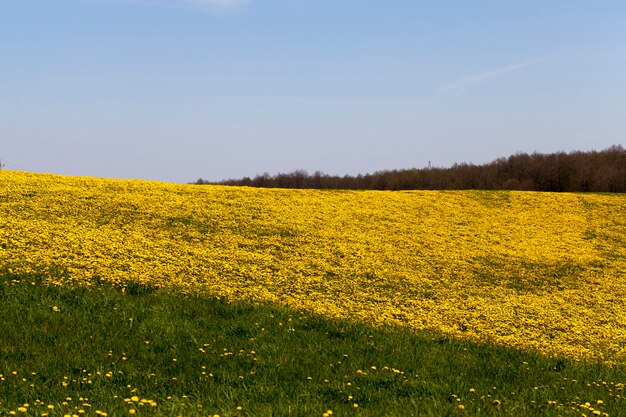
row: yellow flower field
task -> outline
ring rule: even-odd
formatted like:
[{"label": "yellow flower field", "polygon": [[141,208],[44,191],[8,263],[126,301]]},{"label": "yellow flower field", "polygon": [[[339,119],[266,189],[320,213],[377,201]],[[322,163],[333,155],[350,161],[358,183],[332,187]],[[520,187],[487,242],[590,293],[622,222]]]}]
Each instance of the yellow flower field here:
[{"label": "yellow flower field", "polygon": [[395,323],[418,329],[428,329],[465,339],[490,342],[574,358],[626,363],[626,195],[570,194],[470,191],[415,191],[405,192],[282,190],[181,185],[142,181],[126,181],[0,171],[0,263],[15,273],[43,272],[53,284],[140,283],[237,300],[267,301],[335,317],[360,319],[374,324]]}]

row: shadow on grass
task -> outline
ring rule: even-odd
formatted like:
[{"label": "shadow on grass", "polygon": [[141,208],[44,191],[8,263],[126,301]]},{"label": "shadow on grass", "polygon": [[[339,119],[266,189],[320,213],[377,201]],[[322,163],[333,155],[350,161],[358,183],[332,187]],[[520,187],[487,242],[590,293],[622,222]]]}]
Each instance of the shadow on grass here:
[{"label": "shadow on grass", "polygon": [[0,412],[16,411],[26,403],[37,413],[51,412],[61,415],[86,411],[102,411],[112,415],[128,414],[130,409],[145,415],[320,416],[329,409],[336,415],[400,416],[413,415],[568,415],[593,414],[594,410],[614,416],[624,414],[625,367],[571,361],[501,347],[458,341],[435,333],[414,333],[395,327],[374,328],[364,323],[336,320],[267,304],[250,304],[192,296],[130,283],[120,288],[103,285],[71,288],[45,285],[37,276],[11,276],[5,272],[0,279],[1,318],[0,323]]}]

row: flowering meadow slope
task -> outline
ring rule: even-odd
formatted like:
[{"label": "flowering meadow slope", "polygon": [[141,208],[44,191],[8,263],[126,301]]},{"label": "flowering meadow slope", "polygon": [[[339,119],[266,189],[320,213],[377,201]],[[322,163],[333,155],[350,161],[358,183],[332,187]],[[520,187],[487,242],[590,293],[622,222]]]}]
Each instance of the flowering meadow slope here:
[{"label": "flowering meadow slope", "polygon": [[180,185],[153,182],[112,180],[0,171],[0,266],[15,273],[44,273],[53,284],[140,283],[237,300],[273,302],[334,317],[357,318],[373,324],[388,323],[433,330],[464,339],[484,341],[578,359],[601,359],[626,363],[626,195],[569,194],[469,191],[416,191],[402,192],[283,190]]}]

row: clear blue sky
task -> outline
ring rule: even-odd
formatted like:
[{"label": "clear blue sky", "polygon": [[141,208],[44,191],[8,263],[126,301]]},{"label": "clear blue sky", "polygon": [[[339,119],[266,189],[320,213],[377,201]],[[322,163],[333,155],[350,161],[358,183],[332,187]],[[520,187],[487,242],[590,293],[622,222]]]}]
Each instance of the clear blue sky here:
[{"label": "clear blue sky", "polygon": [[303,169],[344,175],[387,169],[449,165],[455,162],[482,163],[517,152],[603,149],[613,144],[626,145],[626,2],[622,0],[426,1],[310,0],[0,0],[0,157],[9,169],[107,177],[142,178],[186,183],[200,177],[215,180]]}]

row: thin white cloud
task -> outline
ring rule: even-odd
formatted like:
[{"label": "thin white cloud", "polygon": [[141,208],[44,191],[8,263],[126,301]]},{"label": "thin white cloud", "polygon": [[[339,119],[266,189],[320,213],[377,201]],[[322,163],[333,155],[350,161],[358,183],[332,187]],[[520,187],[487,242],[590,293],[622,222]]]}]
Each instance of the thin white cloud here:
[{"label": "thin white cloud", "polygon": [[445,93],[452,92],[460,94],[465,92],[468,88],[482,84],[496,78],[498,78],[510,73],[516,72],[536,64],[540,61],[538,60],[531,60],[502,67],[476,74],[469,75],[451,83],[445,85],[441,87],[440,92]]},{"label": "thin white cloud", "polygon": [[185,3],[189,5],[197,6],[226,8],[230,8],[239,7],[247,3],[247,0],[169,0],[172,2]]},{"label": "thin white cloud", "polygon": [[82,0],[84,1],[88,1],[104,3],[126,3],[141,4],[153,6],[178,7],[193,8],[209,10],[222,10],[235,9],[241,7],[250,1],[248,0]]}]

